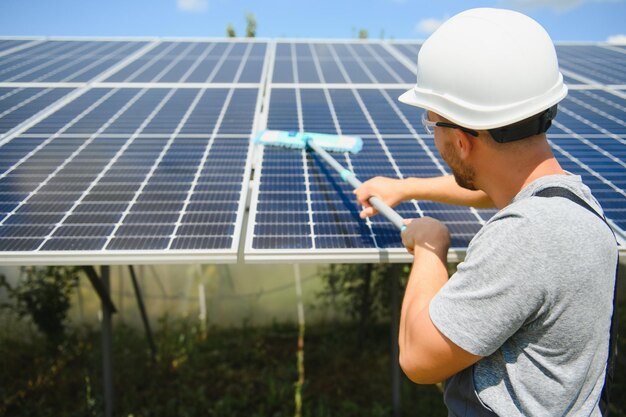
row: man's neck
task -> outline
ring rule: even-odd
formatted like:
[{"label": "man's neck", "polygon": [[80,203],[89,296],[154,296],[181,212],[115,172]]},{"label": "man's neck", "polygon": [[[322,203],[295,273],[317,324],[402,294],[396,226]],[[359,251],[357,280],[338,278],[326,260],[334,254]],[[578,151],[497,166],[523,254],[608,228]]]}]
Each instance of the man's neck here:
[{"label": "man's neck", "polygon": [[534,181],[542,177],[552,175],[567,175],[554,156],[548,144],[535,146],[531,149],[527,149],[522,153],[515,153],[505,154],[493,159],[482,171],[485,175],[479,175],[477,185],[490,196],[496,207],[500,209],[508,205],[522,189]]}]

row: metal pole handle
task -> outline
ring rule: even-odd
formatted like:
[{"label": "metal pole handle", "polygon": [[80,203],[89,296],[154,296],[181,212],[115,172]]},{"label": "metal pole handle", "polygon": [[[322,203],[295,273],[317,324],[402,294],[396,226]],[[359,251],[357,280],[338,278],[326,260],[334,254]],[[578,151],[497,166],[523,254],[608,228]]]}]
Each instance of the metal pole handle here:
[{"label": "metal pole handle", "polygon": [[[363,183],[357,179],[354,173],[346,169],[333,158],[328,152],[318,145],[316,144],[314,140],[309,140],[307,143],[309,147],[319,154],[322,158],[338,172],[343,180],[349,183],[355,190]],[[372,195],[368,200],[371,205],[375,208],[397,228],[402,232],[406,227],[403,222],[403,218],[394,210],[377,197]]]}]

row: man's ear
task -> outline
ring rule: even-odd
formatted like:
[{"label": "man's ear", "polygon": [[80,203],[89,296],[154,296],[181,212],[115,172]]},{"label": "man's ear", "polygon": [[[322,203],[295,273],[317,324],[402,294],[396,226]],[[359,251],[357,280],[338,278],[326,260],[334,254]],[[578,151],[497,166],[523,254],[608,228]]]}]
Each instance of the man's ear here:
[{"label": "man's ear", "polygon": [[475,142],[476,138],[463,131],[459,129],[453,129],[454,133],[454,144],[457,149],[457,153],[462,160],[467,160],[471,155],[473,150],[476,144]]}]

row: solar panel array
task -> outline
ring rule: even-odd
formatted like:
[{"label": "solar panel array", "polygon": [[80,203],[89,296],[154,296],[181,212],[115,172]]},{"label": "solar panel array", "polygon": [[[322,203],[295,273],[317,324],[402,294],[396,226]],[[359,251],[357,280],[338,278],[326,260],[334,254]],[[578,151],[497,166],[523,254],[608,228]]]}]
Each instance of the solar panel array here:
[{"label": "solar panel array", "polygon": [[215,41],[46,41],[0,56],[0,93],[0,173],[0,262],[30,263],[119,263],[208,261],[235,262],[237,257],[251,167],[250,141],[259,111],[267,45],[264,41],[229,42]]},{"label": "solar panel array", "polygon": [[[449,172],[419,121],[419,109],[400,104],[396,98],[415,81],[415,59],[421,45],[409,42],[222,40],[86,40],[0,39],[0,263],[63,263],[234,262],[243,257],[247,262],[301,261],[409,261],[396,230],[382,217],[361,221],[351,188],[316,155],[299,150],[253,147],[250,140],[261,128],[352,134],[364,137],[364,149],[356,155],[338,154],[338,159],[362,180],[379,175],[402,178],[440,175]],[[558,45],[557,50],[570,91],[548,136],[562,165],[589,184],[623,239],[626,228],[626,49],[608,45]],[[471,238],[494,212],[413,200],[396,207],[403,217],[431,216],[444,221],[452,232],[452,257],[462,257]],[[245,215],[251,177],[250,213]]]}]

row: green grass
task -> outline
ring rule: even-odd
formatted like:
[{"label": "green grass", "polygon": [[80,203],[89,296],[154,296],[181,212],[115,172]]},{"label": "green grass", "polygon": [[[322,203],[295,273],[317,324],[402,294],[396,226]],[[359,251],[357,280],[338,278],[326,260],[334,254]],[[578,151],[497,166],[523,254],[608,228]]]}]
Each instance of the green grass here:
[{"label": "green grass", "polygon": [[[155,336],[159,353],[157,361],[152,363],[142,331],[121,325],[114,326],[114,382],[116,398],[115,416],[293,416],[295,388],[297,377],[297,326],[289,324],[222,330],[212,329],[205,335],[200,333],[199,328],[186,322],[162,319]],[[84,328],[69,335],[54,357],[44,347],[43,340],[36,335],[4,334],[0,348],[4,363],[0,371],[0,416],[99,416],[103,407],[101,388],[101,357],[99,333]],[[384,325],[375,326],[362,344],[358,343],[355,325],[307,326],[305,346],[305,380],[302,392],[302,416],[387,416],[391,414],[389,327]],[[418,387],[405,380],[403,385],[404,415],[446,415],[439,392],[435,386]]]},{"label": "green grass", "polygon": [[[114,329],[114,382],[116,399],[115,416],[293,416],[295,389],[297,378],[297,326],[293,324],[278,324],[262,327],[244,327],[233,329],[211,329],[203,335],[198,326],[185,321],[161,319],[156,327],[155,337],[159,353],[156,363],[152,362],[142,330],[117,324]],[[88,328],[72,330],[56,353],[51,353],[42,338],[33,331],[17,331],[17,326],[3,326],[0,336],[0,353],[3,363],[0,369],[0,416],[101,416],[103,411],[100,340],[98,332]],[[384,324],[373,327],[362,341],[358,341],[357,326],[348,323],[307,326],[305,342],[305,380],[302,390],[302,415],[308,417],[347,416],[388,416],[392,415],[389,346],[389,326]],[[419,386],[402,379],[402,416],[446,416],[441,394],[435,386]],[[626,366],[622,358],[613,395],[612,416],[626,417]],[[626,334],[626,309],[621,308],[621,334]],[[621,351],[626,353],[626,342],[622,336]]]}]

